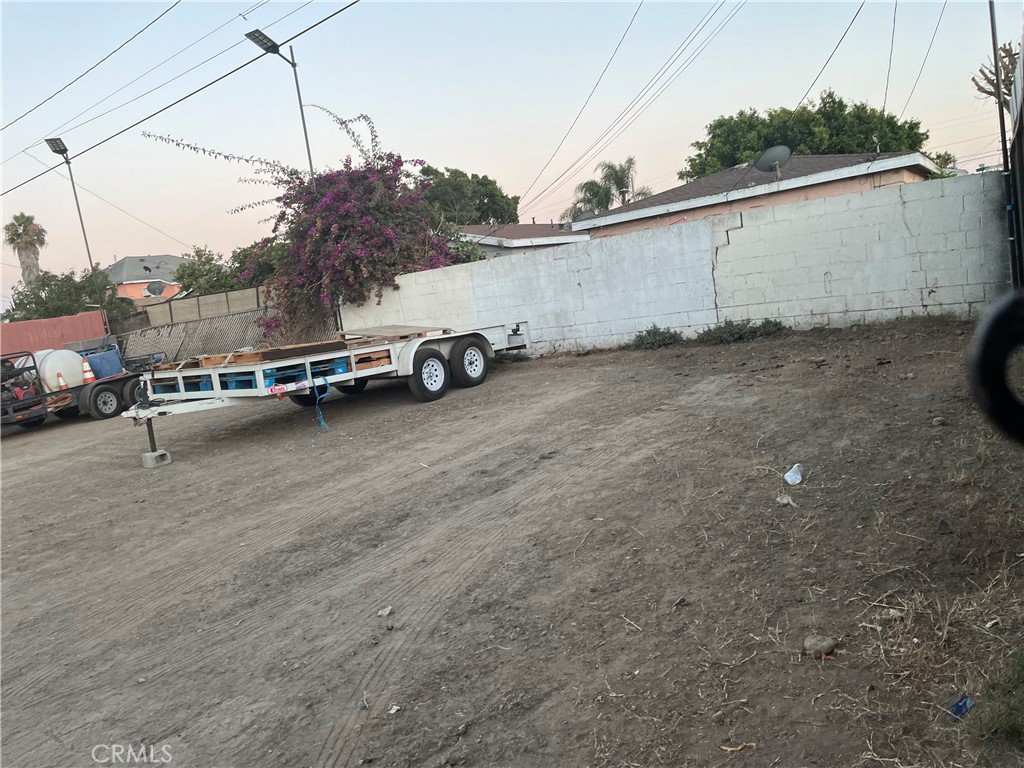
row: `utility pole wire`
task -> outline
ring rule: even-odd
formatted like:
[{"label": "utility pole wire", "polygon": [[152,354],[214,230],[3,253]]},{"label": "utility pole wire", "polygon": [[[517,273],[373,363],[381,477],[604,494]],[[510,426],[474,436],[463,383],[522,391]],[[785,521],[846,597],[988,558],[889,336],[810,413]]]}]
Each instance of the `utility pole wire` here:
[{"label": "utility pole wire", "polygon": [[894,0],[893,17],[889,56],[888,63],[882,109],[882,113],[883,121],[886,108],[892,67],[894,48],[896,25],[896,21],[898,6],[898,0]]},{"label": "utility pole wire", "polygon": [[181,0],[176,0],[173,4],[131,37],[67,84],[21,115],[0,128],[0,132],[13,125],[45,104],[95,69],[135,39],[164,16],[180,4]]},{"label": "utility pole wire", "polygon": [[931,50],[945,10],[948,0],[944,0],[930,40],[923,59],[922,63],[907,100],[899,117],[899,121],[902,121],[904,115],[915,92],[922,75]]},{"label": "utility pole wire", "polygon": [[867,0],[863,0],[857,9],[842,35],[823,65],[806,91],[794,109],[794,111],[801,106],[811,92],[839,48],[842,44],[864,6]]},{"label": "utility pole wire", "polygon": [[620,48],[645,1],[641,0],[616,46],[585,101],[566,132],[561,139],[553,152],[528,188],[521,197],[526,198],[544,172],[548,168],[588,105]]},{"label": "utility pole wire", "polygon": [[[168,105],[152,113],[110,136],[75,154],[69,159],[76,159],[179,104],[227,78],[269,54],[264,52],[180,98]],[[358,4],[361,0],[352,0],[348,4],[288,39],[282,45],[292,41],[311,30],[343,12]],[[1,197],[35,180],[60,167],[64,163],[59,163],[1,193]]]}]

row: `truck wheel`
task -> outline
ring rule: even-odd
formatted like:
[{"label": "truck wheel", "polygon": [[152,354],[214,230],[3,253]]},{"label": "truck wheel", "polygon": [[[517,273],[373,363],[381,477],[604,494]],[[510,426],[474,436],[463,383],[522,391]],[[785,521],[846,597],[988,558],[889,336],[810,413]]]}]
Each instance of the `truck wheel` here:
[{"label": "truck wheel", "polygon": [[70,420],[80,416],[81,412],[78,406],[70,405],[55,411],[55,415],[59,418],[65,420]]},{"label": "truck wheel", "polygon": [[448,391],[451,375],[448,362],[439,351],[432,349],[421,349],[416,352],[413,363],[413,371],[409,379],[409,387],[413,395],[422,401],[428,402],[440,399]]},{"label": "truck wheel", "polygon": [[125,408],[130,408],[136,405],[142,398],[142,394],[141,389],[145,386],[140,378],[133,378],[126,382],[122,390],[122,398]]},{"label": "truck wheel", "polygon": [[35,429],[43,425],[46,419],[45,414],[44,416],[22,421],[17,423],[22,429],[29,430]]},{"label": "truck wheel", "polygon": [[341,393],[347,395],[356,395],[362,392],[366,387],[368,382],[368,378],[359,378],[350,382],[342,383],[334,385],[336,390]]},{"label": "truck wheel", "polygon": [[309,408],[315,406],[317,402],[317,396],[312,393],[303,393],[301,394],[296,394],[288,395],[289,399],[294,403],[300,406]]},{"label": "truck wheel", "polygon": [[450,362],[452,377],[455,383],[464,387],[470,387],[482,384],[488,372],[488,357],[485,343],[474,337],[468,337],[457,341],[450,352]]},{"label": "truck wheel", "polygon": [[107,384],[102,384],[94,387],[89,397],[89,411],[93,418],[100,419],[109,419],[119,414],[123,409],[123,405],[120,392],[112,386]]}]

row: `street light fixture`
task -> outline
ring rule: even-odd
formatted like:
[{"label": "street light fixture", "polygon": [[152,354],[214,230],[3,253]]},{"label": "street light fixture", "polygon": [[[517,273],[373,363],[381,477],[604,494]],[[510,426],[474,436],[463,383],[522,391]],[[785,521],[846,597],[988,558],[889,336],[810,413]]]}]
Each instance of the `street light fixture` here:
[{"label": "street light fixture", "polygon": [[77,193],[77,189],[74,181],[71,164],[68,155],[68,150],[62,139],[59,138],[45,139],[45,141],[50,150],[56,154],[62,156],[67,167],[82,231],[84,241],[91,274],[94,267],[83,218]]},{"label": "street light fixture", "polygon": [[311,177],[311,183],[314,194],[316,191],[315,173],[314,171],[302,99],[297,72],[297,67],[292,46],[289,46],[289,54],[290,58],[281,53],[279,45],[260,30],[255,29],[244,36],[267,53],[280,56],[284,60],[292,67],[298,99],[305,144]]}]

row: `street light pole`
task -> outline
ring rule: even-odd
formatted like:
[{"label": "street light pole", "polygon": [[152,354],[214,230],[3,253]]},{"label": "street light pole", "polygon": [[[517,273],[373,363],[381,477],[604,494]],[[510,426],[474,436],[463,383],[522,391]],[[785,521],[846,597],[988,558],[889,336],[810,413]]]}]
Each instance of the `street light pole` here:
[{"label": "street light pole", "polygon": [[294,55],[293,47],[289,46],[290,58],[281,53],[280,46],[260,30],[255,29],[244,36],[266,52],[271,54],[278,55],[292,67],[298,100],[305,145],[309,167],[311,184],[314,194],[316,190],[316,183],[310,145],[304,112],[304,108],[297,71],[297,65]]},{"label": "street light pole", "polygon": [[45,140],[51,151],[63,157],[64,162],[67,166],[77,210],[86,250],[89,265],[91,274],[94,267],[83,218],[79,200],[67,148],[63,141],[59,138]]},{"label": "street light pole", "polygon": [[304,113],[304,109],[297,71],[297,65],[294,55],[293,47],[289,45],[290,62],[287,58],[292,68],[298,100],[304,138],[311,177],[311,181],[313,192],[316,193],[316,184],[306,122]]}]

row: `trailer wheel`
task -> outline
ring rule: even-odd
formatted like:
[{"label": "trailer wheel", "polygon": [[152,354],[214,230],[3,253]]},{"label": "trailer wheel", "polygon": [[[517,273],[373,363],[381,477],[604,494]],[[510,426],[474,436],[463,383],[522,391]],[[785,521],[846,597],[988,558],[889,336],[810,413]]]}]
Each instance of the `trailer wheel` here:
[{"label": "trailer wheel", "polygon": [[316,406],[317,400],[317,396],[312,393],[302,393],[298,394],[287,395],[291,401],[297,405],[308,408]]},{"label": "trailer wheel", "polygon": [[46,415],[18,422],[17,423],[20,428],[27,430],[32,430],[42,426],[46,419]]},{"label": "trailer wheel", "polygon": [[413,371],[409,379],[409,387],[413,395],[422,401],[427,402],[438,400],[448,391],[451,375],[448,362],[439,351],[431,349],[421,349],[415,353],[413,364]]},{"label": "trailer wheel", "polygon": [[349,396],[361,393],[366,387],[368,382],[368,378],[360,378],[344,383],[334,385],[336,390],[341,393]]},{"label": "trailer wheel", "polygon": [[107,384],[102,384],[94,387],[90,394],[88,401],[89,405],[89,411],[93,418],[100,419],[109,419],[119,414],[123,409],[123,405],[120,392],[112,386]]},{"label": "trailer wheel", "polygon": [[450,354],[450,362],[452,377],[455,383],[463,387],[470,387],[482,384],[488,372],[488,356],[484,343],[473,337],[468,337],[458,341],[453,347]]},{"label": "trailer wheel", "polygon": [[142,394],[141,389],[145,386],[141,378],[135,378],[127,380],[122,390],[122,398],[125,408],[130,408],[139,403],[142,398]]},{"label": "trailer wheel", "polygon": [[74,405],[70,405],[55,411],[55,415],[62,420],[70,420],[79,417],[81,413],[80,408]]}]

